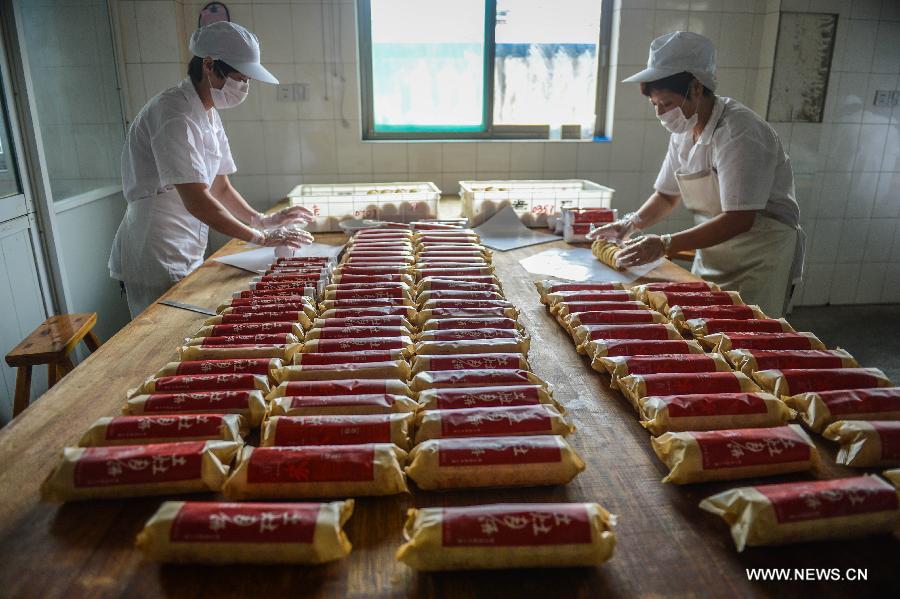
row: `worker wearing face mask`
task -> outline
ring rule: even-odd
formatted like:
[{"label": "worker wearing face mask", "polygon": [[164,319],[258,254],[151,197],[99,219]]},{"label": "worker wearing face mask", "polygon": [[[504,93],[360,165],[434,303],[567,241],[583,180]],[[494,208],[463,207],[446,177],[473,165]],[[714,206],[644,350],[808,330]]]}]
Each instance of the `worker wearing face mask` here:
[{"label": "worker wearing face mask", "polygon": [[305,207],[291,207],[267,216],[251,208],[227,177],[237,171],[218,111],[240,105],[248,95],[251,79],[275,85],[279,81],[261,65],[258,38],[240,25],[218,21],[194,32],[188,46],[193,55],[188,68],[188,78],[150,99],[130,125],[121,159],[123,186],[128,208],[114,240],[109,262],[110,276],[123,282],[130,312],[133,318],[203,262],[209,227],[226,235],[259,245],[299,247],[312,241],[312,235],[301,229],[313,216]]},{"label": "worker wearing face mask", "polygon": [[[654,185],[655,191],[639,210],[592,232],[591,236],[626,241],[635,236],[618,255],[617,264],[622,267],[641,265],[684,250],[697,250],[691,272],[726,289],[739,291],[746,303],[759,305],[768,316],[780,317],[787,308],[794,284],[801,279],[805,239],[801,230],[790,161],[775,131],[766,121],[736,100],[715,95],[715,51],[711,41],[695,33],[674,31],[652,41],[647,68],[623,81],[639,83],[661,123],[671,134],[667,153]],[[637,234],[665,218],[681,202],[694,214],[695,227],[670,235]]]}]

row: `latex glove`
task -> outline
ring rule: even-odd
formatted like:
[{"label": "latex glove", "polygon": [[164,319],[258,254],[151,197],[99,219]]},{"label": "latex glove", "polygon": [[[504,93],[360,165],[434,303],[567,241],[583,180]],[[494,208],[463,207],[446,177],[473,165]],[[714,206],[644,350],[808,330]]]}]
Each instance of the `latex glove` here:
[{"label": "latex glove", "polygon": [[271,247],[287,246],[288,247],[299,248],[312,242],[314,238],[310,233],[297,227],[279,227],[268,230],[255,230],[253,237],[250,241],[260,246]]},{"label": "latex glove", "polygon": [[621,219],[594,229],[590,230],[586,236],[589,239],[603,238],[613,241],[625,241],[640,230],[638,224],[640,220],[636,213],[628,213]]},{"label": "latex glove", "polygon": [[618,254],[616,260],[616,267],[621,269],[628,268],[645,264],[652,262],[664,256],[666,251],[666,244],[660,235],[648,234],[635,239],[628,243]]},{"label": "latex glove", "polygon": [[304,225],[312,221],[314,217],[313,213],[307,208],[302,206],[291,206],[274,213],[266,215],[259,213],[253,217],[253,222],[249,223],[255,228],[270,229],[292,224],[299,223]]}]

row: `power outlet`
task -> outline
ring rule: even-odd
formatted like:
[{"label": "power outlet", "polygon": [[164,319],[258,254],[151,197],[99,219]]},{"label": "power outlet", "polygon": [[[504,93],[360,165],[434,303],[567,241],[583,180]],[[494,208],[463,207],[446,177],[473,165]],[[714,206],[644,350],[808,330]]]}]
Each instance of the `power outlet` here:
[{"label": "power outlet", "polygon": [[891,90],[876,90],[874,101],[874,105],[880,107],[887,107],[891,106],[891,97],[892,93]]},{"label": "power outlet", "polygon": [[290,84],[281,84],[276,87],[276,101],[281,102],[294,102],[294,95],[293,86]]}]

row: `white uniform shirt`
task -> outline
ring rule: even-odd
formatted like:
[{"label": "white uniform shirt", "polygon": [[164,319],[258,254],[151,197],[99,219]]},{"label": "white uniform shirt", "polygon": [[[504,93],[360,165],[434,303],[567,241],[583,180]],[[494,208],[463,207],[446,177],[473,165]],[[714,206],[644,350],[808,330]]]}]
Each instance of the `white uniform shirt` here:
[{"label": "white uniform shirt", "polygon": [[718,175],[722,212],[756,210],[791,227],[799,225],[799,207],[796,201],[791,164],[775,131],[768,123],[744,105],[731,98],[717,96],[711,116],[695,144],[691,132],[671,135],[667,153],[654,186],[656,190],[669,195],[681,195],[674,173],[692,174],[711,169]]},{"label": "white uniform shirt", "polygon": [[148,102],[131,124],[121,158],[124,195],[129,202],[171,190],[174,184],[189,183],[203,183],[211,187],[215,176],[233,174],[236,169],[225,132],[216,109],[205,110],[191,80],[188,76],[176,86],[163,91]]}]

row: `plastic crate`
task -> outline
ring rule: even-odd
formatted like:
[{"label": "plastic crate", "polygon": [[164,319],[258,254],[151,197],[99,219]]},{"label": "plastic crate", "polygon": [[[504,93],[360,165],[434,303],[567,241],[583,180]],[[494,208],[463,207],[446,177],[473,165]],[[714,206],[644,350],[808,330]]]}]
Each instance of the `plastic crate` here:
[{"label": "plastic crate", "polygon": [[433,182],[397,182],[391,183],[335,184],[306,184],[295,187],[288,195],[291,205],[305,206],[314,212],[315,218],[306,229],[313,232],[340,231],[339,222],[351,219],[369,219],[408,223],[419,220],[436,218],[441,192]]},{"label": "plastic crate", "polygon": [[569,179],[567,180],[516,180],[460,181],[460,195],[462,202],[462,216],[469,217],[471,226],[479,225],[505,206],[511,206],[519,215],[525,225],[531,227],[548,227],[548,216],[558,215],[563,208],[611,208],[613,189],[582,179]]}]

